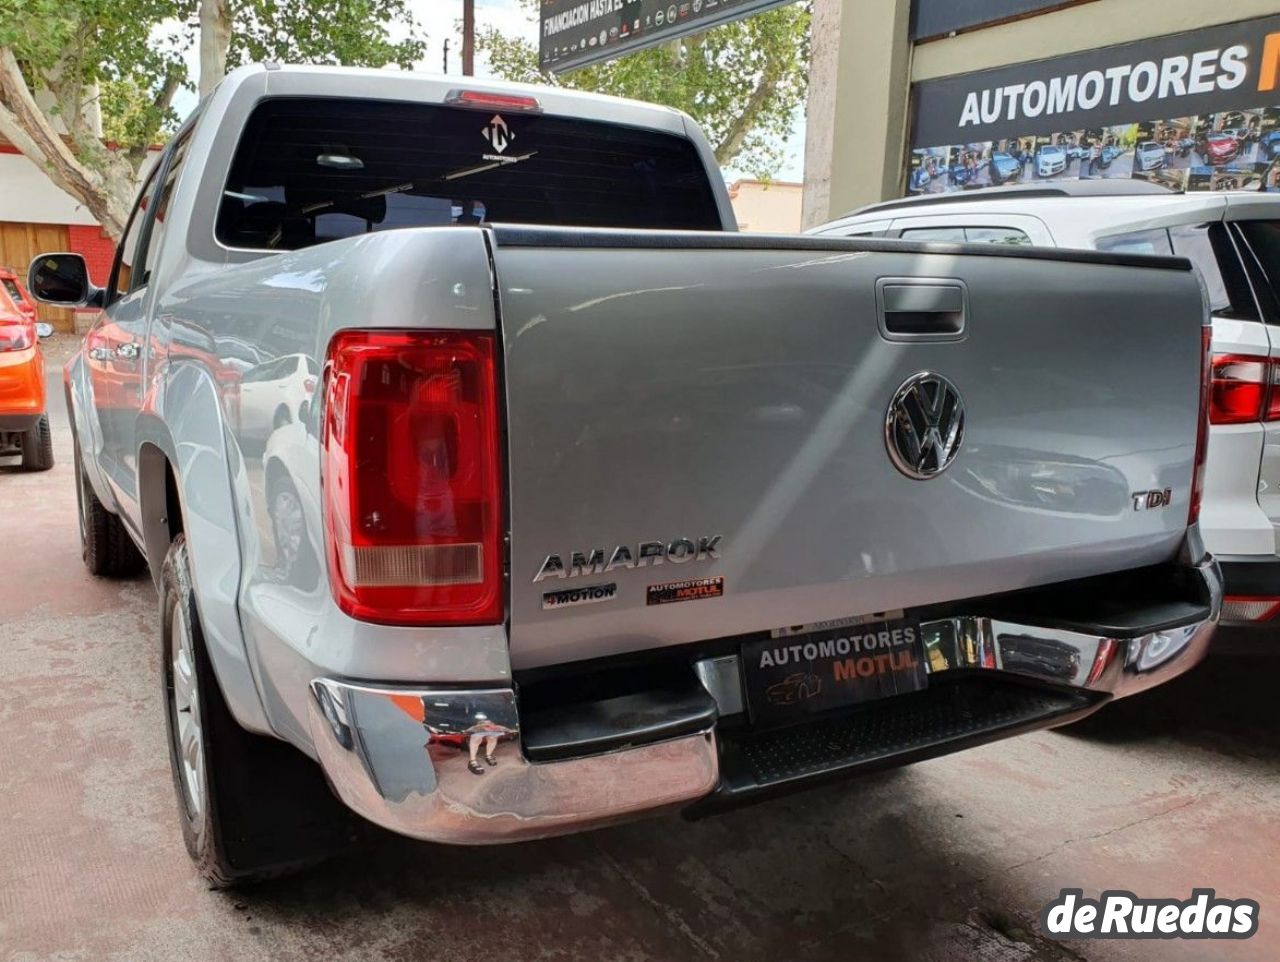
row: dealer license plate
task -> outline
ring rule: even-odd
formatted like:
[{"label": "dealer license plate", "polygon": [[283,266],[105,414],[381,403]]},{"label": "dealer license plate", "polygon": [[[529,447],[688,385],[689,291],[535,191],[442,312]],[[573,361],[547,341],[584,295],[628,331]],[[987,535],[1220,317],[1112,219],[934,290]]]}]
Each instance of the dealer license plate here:
[{"label": "dealer license plate", "polygon": [[745,687],[751,719],[754,723],[778,723],[925,688],[927,680],[919,622],[907,618],[850,625],[744,643],[741,651]]}]

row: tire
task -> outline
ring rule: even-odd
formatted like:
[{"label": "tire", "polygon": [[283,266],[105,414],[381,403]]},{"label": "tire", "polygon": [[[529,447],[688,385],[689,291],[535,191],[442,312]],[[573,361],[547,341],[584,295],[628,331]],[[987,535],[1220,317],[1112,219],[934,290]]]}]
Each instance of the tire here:
[{"label": "tire", "polygon": [[137,574],[145,567],[146,562],[125,529],[120,518],[107,510],[98,498],[84,472],[81,454],[77,443],[75,447],[75,464],[79,525],[83,561],[90,573],[97,576],[116,577],[129,577]]},{"label": "tire", "polygon": [[191,580],[185,536],[180,534],[169,548],[161,574],[162,678],[171,767],[184,843],[201,876],[215,889],[275,878],[306,867],[349,848],[356,837],[356,820],[332,795],[318,766],[295,748],[273,738],[254,735],[241,728],[230,713],[209,661]]},{"label": "tire", "polygon": [[286,406],[282,405],[277,410],[273,418],[273,430],[278,430],[282,427],[291,423],[292,419],[289,410]]},{"label": "tire", "polygon": [[36,427],[24,433],[22,440],[22,469],[29,471],[47,471],[54,466],[51,432],[48,413],[41,416]]}]

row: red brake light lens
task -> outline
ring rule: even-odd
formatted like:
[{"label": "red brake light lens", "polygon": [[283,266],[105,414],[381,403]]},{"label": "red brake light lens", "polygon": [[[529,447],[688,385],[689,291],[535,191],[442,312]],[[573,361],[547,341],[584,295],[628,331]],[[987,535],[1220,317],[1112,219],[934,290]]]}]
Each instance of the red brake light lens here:
[{"label": "red brake light lens", "polygon": [[1280,420],[1280,358],[1272,358],[1270,362],[1270,380],[1269,391],[1264,412],[1263,420],[1270,422]]},{"label": "red brake light lens", "polygon": [[1269,359],[1264,356],[1225,354],[1212,355],[1210,394],[1210,421],[1214,424],[1235,424],[1261,420],[1269,381]]},{"label": "red brake light lens", "polygon": [[451,105],[481,109],[532,111],[541,111],[540,103],[536,97],[520,95],[514,95],[471,90],[456,90],[450,92],[445,101]]},{"label": "red brake light lens", "polygon": [[338,605],[354,618],[381,623],[415,625],[497,624],[503,620],[500,462],[495,339],[491,333],[460,331],[346,331],[333,338],[326,368],[323,479],[330,580]]}]

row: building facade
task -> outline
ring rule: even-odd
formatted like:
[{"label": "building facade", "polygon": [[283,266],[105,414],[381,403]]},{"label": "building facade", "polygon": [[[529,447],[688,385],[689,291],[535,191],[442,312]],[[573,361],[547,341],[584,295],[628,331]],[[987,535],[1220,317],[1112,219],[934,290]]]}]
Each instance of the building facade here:
[{"label": "building facade", "polygon": [[[43,171],[7,142],[0,140],[0,263],[24,277],[33,257],[42,252],[65,251],[80,253],[85,257],[94,283],[105,287],[114,256],[115,246],[84,207],[52,183]],[[60,330],[69,331],[76,327],[76,313],[40,305],[41,317]]]},{"label": "building facade", "polygon": [[797,233],[801,227],[803,185],[797,182],[739,179],[729,185],[728,190],[739,229],[746,232]]},{"label": "building facade", "polygon": [[1048,182],[1064,178],[1127,177],[1157,181],[1179,189],[1280,188],[1275,162],[1280,153],[1280,9],[1275,0],[1235,0],[1225,5],[1196,0],[1163,0],[1159,5],[1121,0],[918,0],[816,0],[806,142],[805,227],[869,203],[904,194],[963,190],[1011,182]]}]

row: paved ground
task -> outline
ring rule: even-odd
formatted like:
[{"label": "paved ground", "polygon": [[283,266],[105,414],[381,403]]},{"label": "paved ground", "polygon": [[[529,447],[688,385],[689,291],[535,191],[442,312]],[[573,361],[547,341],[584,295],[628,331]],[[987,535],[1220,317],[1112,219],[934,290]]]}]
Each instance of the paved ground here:
[{"label": "paved ground", "polygon": [[[101,960],[421,959],[825,960],[830,959],[1001,960],[1274,959],[1280,956],[1280,739],[1271,659],[1257,656],[1217,657],[1174,685],[1115,707],[1072,733],[1043,733],[851,784],[827,788],[696,824],[667,817],[572,838],[499,849],[448,850],[381,835],[365,850],[298,878],[235,894],[208,892],[193,875],[181,844],[162,732],[154,593],[147,579],[114,583],[89,579],[79,562],[68,432],[59,406],[55,423],[59,466],[48,476],[0,470],[0,960]],[[1065,886],[1130,889],[1144,896],[1186,896],[1194,885],[1261,902],[1261,932],[1248,943],[1116,942],[1056,945],[1034,934],[1039,908]]]}]

